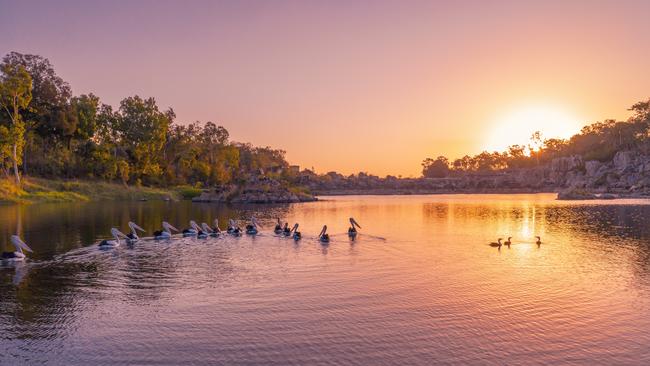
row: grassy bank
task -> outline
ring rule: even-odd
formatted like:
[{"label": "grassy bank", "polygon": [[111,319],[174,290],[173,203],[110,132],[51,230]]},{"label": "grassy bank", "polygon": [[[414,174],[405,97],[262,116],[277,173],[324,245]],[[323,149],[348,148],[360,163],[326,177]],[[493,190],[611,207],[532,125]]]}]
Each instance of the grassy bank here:
[{"label": "grassy bank", "polygon": [[0,180],[0,204],[25,204],[45,202],[69,202],[115,200],[131,201],[136,200],[158,200],[169,199],[174,200],[190,198],[195,190],[190,187],[180,187],[169,189],[142,187],[126,187],[120,184],[92,181],[84,181],[76,180],[72,181],[52,180],[36,178],[25,178],[20,189],[11,181],[4,179]]}]

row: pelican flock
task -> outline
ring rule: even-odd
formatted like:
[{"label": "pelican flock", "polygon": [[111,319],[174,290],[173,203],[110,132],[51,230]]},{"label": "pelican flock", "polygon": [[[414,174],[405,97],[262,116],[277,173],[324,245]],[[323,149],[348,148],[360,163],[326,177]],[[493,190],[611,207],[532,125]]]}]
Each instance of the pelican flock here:
[{"label": "pelican flock", "polygon": [[[221,236],[223,232],[219,226],[219,222],[216,218],[213,222],[214,227],[210,227],[207,223],[203,222],[199,226],[195,220],[189,220],[189,227],[181,232],[175,227],[166,221],[162,221],[162,229],[153,232],[153,240],[173,239],[174,232],[180,232],[183,237],[196,237],[202,239]],[[140,238],[137,232],[147,233],[144,229],[134,222],[129,221],[128,226],[130,230],[129,234],[125,234],[116,228],[111,228],[110,232],[113,239],[104,239],[98,245],[101,249],[106,249],[119,247],[123,239],[128,243],[136,243]],[[6,262],[14,262],[26,260],[26,252],[34,252],[31,248],[16,235],[11,235],[11,242],[15,248],[15,252],[1,252],[0,260]],[[243,232],[253,236],[259,234],[262,227],[256,217],[252,216],[244,232],[233,218],[229,220],[226,232],[233,236],[241,236]],[[283,223],[278,217],[273,233],[285,237],[290,237],[296,242],[302,239],[302,234],[298,229],[300,224],[296,223],[290,228],[288,222]],[[349,218],[350,226],[347,232],[348,237],[353,241],[356,237],[361,226],[353,217]],[[330,237],[327,225],[324,224],[316,239],[324,245],[330,244]],[[500,250],[503,245],[510,247],[513,237],[509,236],[506,241],[499,237],[496,242],[490,242],[489,246],[498,248]],[[535,244],[539,247],[542,243],[540,236],[535,236]]]}]

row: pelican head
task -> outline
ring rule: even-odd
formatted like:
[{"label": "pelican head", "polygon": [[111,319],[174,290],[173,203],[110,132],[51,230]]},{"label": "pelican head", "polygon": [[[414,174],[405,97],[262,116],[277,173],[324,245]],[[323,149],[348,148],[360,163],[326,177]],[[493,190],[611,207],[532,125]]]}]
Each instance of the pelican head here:
[{"label": "pelican head", "polygon": [[256,217],[252,216],[254,217],[251,217],[251,221],[252,225],[256,227],[257,229],[257,227],[261,227],[261,226],[256,218]]},{"label": "pelican head", "polygon": [[327,225],[324,225],[321,231],[318,236],[321,237],[326,234],[327,229]]},{"label": "pelican head", "polygon": [[211,229],[207,223],[203,222],[201,225],[202,231],[206,232],[207,233],[212,233],[214,230],[212,228]]},{"label": "pelican head", "polygon": [[142,232],[146,232],[146,231],[135,223],[131,221],[127,223],[129,224],[128,225],[131,230],[135,235],[136,231],[137,230],[138,230]]},{"label": "pelican head", "polygon": [[112,236],[113,236],[118,242],[120,238],[127,239],[129,238],[125,235],[125,234],[121,232],[116,228],[112,228],[111,231]]},{"label": "pelican head", "polygon": [[201,231],[199,225],[195,222],[197,221],[191,220],[190,221],[190,227],[194,229],[198,232],[199,231]]},{"label": "pelican head", "polygon": [[229,226],[233,228],[236,227],[236,223],[233,219],[229,219]]},{"label": "pelican head", "polygon": [[297,230],[299,226],[299,224],[297,223],[292,227],[291,231],[296,232],[297,232]]},{"label": "pelican head", "polygon": [[162,224],[163,229],[169,232],[170,234],[172,230],[178,232],[179,230],[167,222],[165,221],[163,221]]},{"label": "pelican head", "polygon": [[355,228],[357,227],[360,228],[362,227],[358,224],[354,218],[350,217],[349,219],[350,223],[354,229]]},{"label": "pelican head", "polygon": [[213,224],[214,222],[214,227],[216,231],[220,231],[218,220],[219,219],[214,219]]},{"label": "pelican head", "polygon": [[18,252],[22,254],[24,250],[28,252],[33,252],[33,251],[27,244],[22,241],[18,235],[12,235],[11,237],[11,241],[14,246]]}]

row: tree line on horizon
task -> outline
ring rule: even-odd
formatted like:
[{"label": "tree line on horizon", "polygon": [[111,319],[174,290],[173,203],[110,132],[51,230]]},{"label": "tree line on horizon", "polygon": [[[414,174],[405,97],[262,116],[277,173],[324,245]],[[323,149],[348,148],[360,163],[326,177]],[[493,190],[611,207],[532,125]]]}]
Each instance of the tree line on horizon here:
[{"label": "tree line on horizon", "polygon": [[512,145],[502,152],[489,152],[485,151],[473,156],[466,155],[451,162],[446,156],[440,156],[435,159],[427,158],[421,162],[423,177],[438,178],[470,173],[484,173],[505,171],[513,169],[530,168],[550,163],[553,159],[577,155],[582,156],[584,160],[596,160],[602,162],[611,161],[617,152],[630,150],[645,154],[650,153],[650,99],[636,103],[628,109],[632,112],[632,116],[626,121],[618,121],[610,119],[588,125],[582,128],[580,132],[568,139],[560,139],[554,138],[544,139],[539,131],[532,134],[529,145]]},{"label": "tree line on horizon", "polygon": [[70,84],[57,75],[50,61],[42,56],[11,52],[3,57],[0,67],[0,168],[6,178],[12,178],[20,186],[22,175],[50,178],[77,178],[119,181],[126,185],[130,184],[160,186],[184,185],[211,186],[241,182],[260,169],[277,172],[277,178],[287,178],[279,175],[288,173],[285,151],[268,147],[256,147],[249,144],[230,142],[227,129],[212,122],[196,122],[185,125],[177,123],[173,109],[161,110],[154,99],[134,96],[124,98],[116,109],[104,103],[93,93],[74,96]]}]

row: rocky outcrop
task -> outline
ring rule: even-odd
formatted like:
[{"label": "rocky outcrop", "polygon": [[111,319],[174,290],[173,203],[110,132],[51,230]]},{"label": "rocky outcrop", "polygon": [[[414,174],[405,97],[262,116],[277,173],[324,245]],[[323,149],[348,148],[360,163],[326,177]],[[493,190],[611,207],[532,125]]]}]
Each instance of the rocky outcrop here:
[{"label": "rocky outcrop", "polygon": [[620,151],[609,161],[586,160],[579,155],[557,158],[546,164],[530,168],[512,169],[495,172],[478,172],[456,173],[446,178],[413,178],[401,179],[394,177],[382,178],[365,174],[347,177],[332,172],[322,176],[310,175],[303,175],[301,183],[317,194],[414,194],[437,193],[542,192],[563,192],[561,196],[576,199],[596,198],[601,199],[622,196],[650,196],[650,155],[644,155],[634,151]]},{"label": "rocky outcrop", "polygon": [[211,202],[226,203],[249,204],[282,203],[291,203],[315,201],[315,197],[305,191],[295,188],[288,187],[275,180],[263,177],[251,179],[243,185],[239,186],[233,185],[224,186],[205,191],[197,197],[193,198],[193,202]]}]

